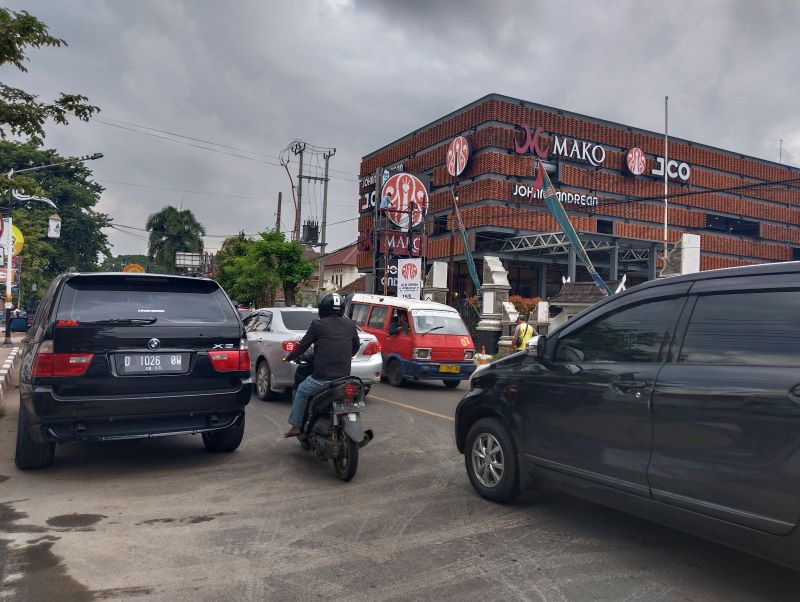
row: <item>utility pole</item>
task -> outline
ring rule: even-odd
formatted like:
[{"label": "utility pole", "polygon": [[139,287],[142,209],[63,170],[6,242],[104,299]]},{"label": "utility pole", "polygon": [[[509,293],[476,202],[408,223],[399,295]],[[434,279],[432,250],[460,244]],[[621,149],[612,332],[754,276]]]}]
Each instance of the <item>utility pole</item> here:
[{"label": "utility pole", "polygon": [[282,196],[282,192],[278,192],[278,197],[277,210],[276,221],[275,232],[281,232],[281,214]]},{"label": "utility pole", "polygon": [[330,151],[324,153],[325,167],[323,185],[323,204],[322,213],[321,236],[320,246],[319,269],[317,293],[318,299],[323,285],[326,239],[327,198],[329,177],[328,178],[330,157],[335,154],[336,150],[335,148]]},{"label": "utility pole", "polygon": [[294,154],[299,155],[299,166],[297,192],[297,203],[295,212],[294,235],[293,233],[294,240],[300,241],[300,239],[302,196],[303,166],[303,158],[306,147],[306,142],[297,141],[291,145],[291,150]]}]

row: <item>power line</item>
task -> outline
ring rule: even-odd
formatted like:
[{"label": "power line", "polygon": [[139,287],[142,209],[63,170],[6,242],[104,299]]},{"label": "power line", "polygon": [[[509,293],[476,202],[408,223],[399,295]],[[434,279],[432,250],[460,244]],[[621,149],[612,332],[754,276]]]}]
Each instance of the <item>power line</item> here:
[{"label": "power line", "polygon": [[[116,119],[95,117],[92,121],[118,128],[197,148],[274,166],[281,166],[280,162],[276,163],[238,154],[242,152],[254,155],[280,160],[277,156],[262,153],[189,136]],[[351,172],[332,169],[332,170],[352,177],[336,177],[340,180],[358,182],[359,178]],[[186,141],[200,142],[221,148],[219,148],[212,148]],[[222,148],[237,151],[236,153],[219,150]],[[168,134],[166,136],[159,134]]]}]

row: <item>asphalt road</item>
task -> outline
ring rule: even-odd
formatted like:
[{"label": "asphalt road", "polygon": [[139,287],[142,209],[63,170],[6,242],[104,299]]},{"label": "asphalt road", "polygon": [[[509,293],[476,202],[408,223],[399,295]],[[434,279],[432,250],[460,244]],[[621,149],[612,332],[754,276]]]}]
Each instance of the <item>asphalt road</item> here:
[{"label": "asphalt road", "polygon": [[59,446],[54,467],[40,471],[20,472],[13,465],[17,401],[13,393],[5,398],[6,415],[0,419],[0,600],[301,600],[333,598],[351,600],[721,600],[796,600],[800,591],[800,574],[712,543],[605,508],[558,494],[541,501],[524,498],[512,505],[497,505],[482,500],[471,489],[453,439],[453,410],[464,390],[447,390],[440,385],[420,385],[402,389],[376,385],[364,416],[377,438],[362,451],[358,474],[351,484],[338,481],[330,464],[320,463],[295,442],[279,438],[287,426],[288,402],[263,403],[254,398],[248,410],[245,441],[236,453],[221,455],[206,454],[198,437]]}]

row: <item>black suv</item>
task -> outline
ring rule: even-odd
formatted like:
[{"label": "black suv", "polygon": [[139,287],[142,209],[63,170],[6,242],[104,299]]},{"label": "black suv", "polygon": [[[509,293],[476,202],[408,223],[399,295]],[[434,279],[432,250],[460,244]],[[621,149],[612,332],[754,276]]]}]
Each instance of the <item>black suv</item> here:
[{"label": "black suv", "polygon": [[242,440],[245,424],[245,407],[251,396],[249,356],[242,322],[224,291],[212,279],[142,274],[97,273],[71,273],[56,277],[43,298],[23,346],[20,373],[20,406],[15,461],[20,469],[41,468],[53,463],[55,442],[122,439],[201,433],[206,448],[215,453],[235,450]]},{"label": "black suv", "polygon": [[478,372],[456,411],[456,442],[465,459],[469,478],[479,495],[494,501],[508,501],[522,489],[546,485],[682,529],[800,569],[800,265],[798,261],[719,270],[648,282],[607,298],[531,344],[527,352],[517,353]]}]

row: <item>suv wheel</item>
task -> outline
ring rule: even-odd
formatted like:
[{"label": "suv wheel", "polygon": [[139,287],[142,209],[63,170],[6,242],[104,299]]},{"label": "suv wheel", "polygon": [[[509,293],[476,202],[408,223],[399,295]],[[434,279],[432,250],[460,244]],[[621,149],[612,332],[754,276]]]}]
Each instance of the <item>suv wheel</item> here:
[{"label": "suv wheel", "polygon": [[18,417],[18,423],[16,443],[15,463],[18,468],[23,470],[43,468],[52,464],[54,460],[55,443],[51,442],[39,443],[33,440],[30,434],[24,410],[20,406]]},{"label": "suv wheel", "polygon": [[485,418],[476,422],[469,430],[466,441],[465,462],[469,478],[475,490],[486,499],[497,502],[507,502],[512,500],[520,493],[519,484],[517,458],[511,438],[501,422],[494,418]]},{"label": "suv wheel", "polygon": [[230,452],[238,448],[243,438],[245,426],[245,415],[242,414],[238,424],[222,430],[206,432],[202,433],[203,442],[207,451],[215,453]]},{"label": "suv wheel", "polygon": [[259,399],[265,401],[273,401],[277,398],[277,394],[271,390],[270,384],[271,380],[271,372],[267,361],[262,359],[258,364],[256,370],[256,374],[255,385],[256,393]]}]

